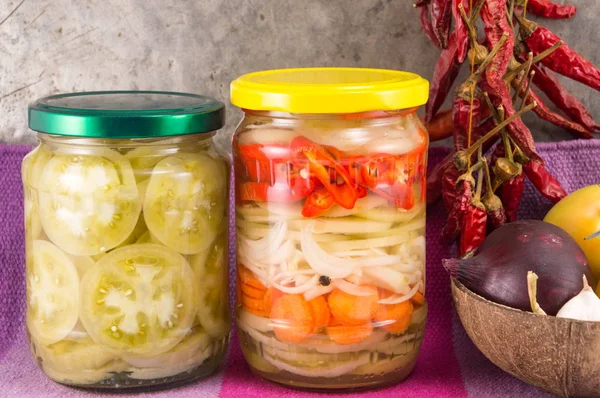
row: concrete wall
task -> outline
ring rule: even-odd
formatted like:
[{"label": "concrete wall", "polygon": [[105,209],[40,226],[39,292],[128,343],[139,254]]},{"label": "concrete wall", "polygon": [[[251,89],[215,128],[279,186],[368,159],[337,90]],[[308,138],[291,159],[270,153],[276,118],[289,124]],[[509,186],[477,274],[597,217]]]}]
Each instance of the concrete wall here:
[{"label": "concrete wall", "polygon": [[[0,0],[0,143],[34,143],[36,138],[26,125],[26,107],[28,102],[45,95],[72,91],[126,89],[146,89],[188,91],[214,96],[228,103],[229,82],[240,74],[259,69],[308,66],[352,66],[402,69],[417,72],[430,79],[439,51],[427,42],[420,30],[418,15],[410,0],[173,0]],[[547,23],[570,44],[596,64],[600,64],[600,34],[595,17],[600,14],[600,4],[594,0],[569,0],[581,8],[575,20]],[[568,85],[591,109],[600,120],[600,98],[596,92],[570,81]],[[537,140],[563,139],[569,136],[545,123],[532,124]],[[221,134],[220,143],[227,147],[228,137],[240,115],[230,106],[227,128]]]}]

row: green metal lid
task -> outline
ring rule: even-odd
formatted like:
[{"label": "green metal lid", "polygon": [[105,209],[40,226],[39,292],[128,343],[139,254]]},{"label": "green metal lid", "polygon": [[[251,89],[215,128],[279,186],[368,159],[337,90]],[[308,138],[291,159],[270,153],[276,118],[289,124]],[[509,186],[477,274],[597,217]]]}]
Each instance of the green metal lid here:
[{"label": "green metal lid", "polygon": [[102,138],[146,138],[210,132],[223,127],[225,118],[225,108],[223,103],[212,98],[188,93],[144,91],[104,91],[63,94],[41,98],[28,106],[29,129],[43,133],[70,136]]}]

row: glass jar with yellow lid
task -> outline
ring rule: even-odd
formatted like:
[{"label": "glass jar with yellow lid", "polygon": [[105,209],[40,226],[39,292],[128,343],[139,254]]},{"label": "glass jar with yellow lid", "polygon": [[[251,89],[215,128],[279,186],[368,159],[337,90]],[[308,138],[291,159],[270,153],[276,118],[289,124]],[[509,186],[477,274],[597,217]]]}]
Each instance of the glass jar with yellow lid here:
[{"label": "glass jar with yellow lid", "polygon": [[428,82],[415,74],[388,70],[337,68],[309,68],[256,72],[239,77],[231,86],[231,101],[245,112],[233,139],[236,191],[237,258],[237,327],[244,354],[254,373],[276,382],[297,387],[325,389],[365,388],[395,383],[407,377],[413,369],[423,338],[427,308],[424,297],[425,279],[425,184],[428,135],[416,112],[428,99]]},{"label": "glass jar with yellow lid", "polygon": [[197,379],[213,372],[222,362],[229,342],[230,324],[227,288],[227,248],[229,160],[216,149],[212,138],[224,122],[224,105],[215,99],[192,94],[167,92],[123,91],[63,94],[40,99],[29,106],[29,127],[38,133],[40,145],[25,157],[21,170],[24,185],[27,301],[27,327],[31,350],[38,364],[51,379],[60,383],[98,389],[164,388]]}]

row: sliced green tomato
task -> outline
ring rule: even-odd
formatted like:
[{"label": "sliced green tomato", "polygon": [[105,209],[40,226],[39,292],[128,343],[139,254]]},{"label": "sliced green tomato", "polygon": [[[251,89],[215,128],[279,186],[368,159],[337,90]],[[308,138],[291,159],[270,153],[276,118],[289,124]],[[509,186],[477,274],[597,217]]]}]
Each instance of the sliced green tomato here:
[{"label": "sliced green tomato", "polygon": [[145,197],[150,179],[147,179],[143,181],[138,183],[137,186],[139,194],[140,202],[141,203],[143,204],[145,200]]},{"label": "sliced green tomato", "polygon": [[144,204],[144,216],[149,230],[160,242],[182,254],[196,254],[208,248],[216,236],[223,220],[227,203],[227,174],[224,162],[202,154],[179,154],[164,159],[157,164],[149,182]]},{"label": "sliced green tomato", "polygon": [[36,343],[47,345],[60,341],[68,335],[77,323],[79,307],[78,301],[79,289],[79,278],[77,270],[72,260],[63,252],[49,241],[35,240],[32,247],[32,255],[29,259],[26,275],[27,291],[27,324],[29,332]]},{"label": "sliced green tomato", "polygon": [[68,253],[76,255],[96,255],[112,249],[124,241],[132,232],[137,222],[141,207],[131,167],[126,159],[116,152],[106,149],[98,149],[96,155],[86,155],[66,154],[54,156],[46,165],[39,184],[40,219],[45,232],[52,242]]},{"label": "sliced green tomato", "polygon": [[166,352],[148,358],[132,357],[123,357],[124,361],[136,368],[170,369],[184,367],[188,370],[196,364],[197,355],[202,351],[207,351],[211,346],[213,340],[205,331],[201,329],[187,336],[178,344]]},{"label": "sliced green tomato", "polygon": [[103,347],[93,342],[90,338],[80,340],[62,340],[56,343],[46,346],[40,345],[36,347],[36,352],[42,360],[44,364],[49,366],[58,371],[73,371],[99,368],[116,358],[115,354]]},{"label": "sliced green tomato", "polygon": [[227,234],[221,234],[216,240],[212,248],[208,251],[208,255],[201,253],[197,254],[191,258],[191,264],[196,278],[195,282],[198,289],[198,321],[207,332],[215,339],[221,339],[230,333],[231,326],[228,301],[228,257]]},{"label": "sliced green tomato", "polygon": [[122,355],[148,357],[167,351],[181,341],[189,331],[197,311],[194,299],[194,275],[187,262],[181,255],[170,249],[158,244],[134,244],[117,249],[100,259],[93,268],[86,273],[81,283],[80,301],[82,323],[94,341],[118,352]]},{"label": "sliced green tomato", "polygon": [[139,147],[127,153],[126,156],[130,163],[134,172],[135,178],[138,183],[141,181],[146,180],[151,176],[154,166],[167,156],[169,154],[160,151],[153,147]]},{"label": "sliced green tomato", "polygon": [[70,371],[66,371],[52,367],[50,364],[42,364],[42,369],[50,379],[60,383],[74,385],[80,385],[84,386],[98,383],[111,378],[115,373],[119,373],[127,370],[128,365],[124,362],[118,359],[116,359],[97,369],[90,369]]},{"label": "sliced green tomato", "polygon": [[40,145],[24,157],[22,165],[22,176],[24,183],[33,189],[37,189],[39,181],[45,166],[52,157],[53,155],[42,145]]},{"label": "sliced green tomato", "polygon": [[76,256],[70,255],[69,257],[72,261],[76,268],[78,273],[79,279],[83,278],[86,272],[94,266],[95,261],[92,257],[88,256]]},{"label": "sliced green tomato", "polygon": [[38,206],[37,201],[37,192],[25,187],[24,192],[24,212],[26,233],[26,237],[29,239],[34,240],[39,238],[41,234],[42,230],[41,222],[39,216]]}]

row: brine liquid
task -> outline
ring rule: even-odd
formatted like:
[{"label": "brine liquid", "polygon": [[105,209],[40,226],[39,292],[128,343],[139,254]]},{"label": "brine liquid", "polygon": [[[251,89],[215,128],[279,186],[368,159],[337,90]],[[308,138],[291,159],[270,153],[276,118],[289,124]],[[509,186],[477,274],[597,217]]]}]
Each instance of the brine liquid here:
[{"label": "brine liquid", "polygon": [[424,297],[425,277],[425,182],[427,136],[414,113],[382,121],[304,120],[288,121],[247,119],[234,139],[234,156],[236,175],[237,277],[237,325],[243,352],[253,371],[263,377],[289,386],[323,389],[365,388],[398,382],[408,376],[413,368],[422,342],[427,309]]},{"label": "brine liquid", "polygon": [[57,382],[82,387],[120,389],[135,388],[152,389],[184,383],[211,374],[221,363],[227,350],[230,332],[227,287],[228,243],[227,222],[228,164],[206,143],[196,139],[173,143],[155,141],[147,146],[121,142],[111,148],[95,145],[85,145],[71,139],[69,144],[47,139],[23,161],[26,235],[27,326],[32,354],[48,377]]}]

